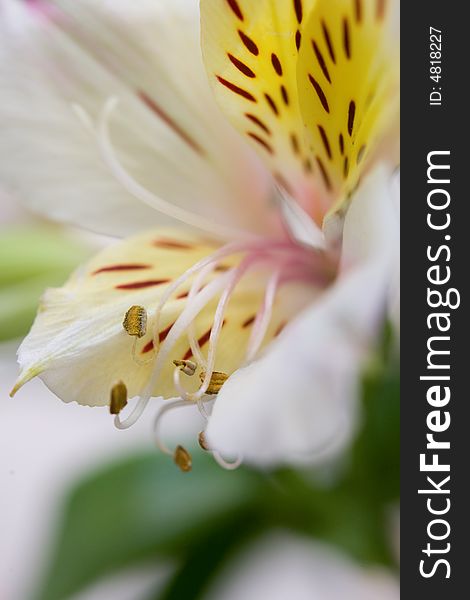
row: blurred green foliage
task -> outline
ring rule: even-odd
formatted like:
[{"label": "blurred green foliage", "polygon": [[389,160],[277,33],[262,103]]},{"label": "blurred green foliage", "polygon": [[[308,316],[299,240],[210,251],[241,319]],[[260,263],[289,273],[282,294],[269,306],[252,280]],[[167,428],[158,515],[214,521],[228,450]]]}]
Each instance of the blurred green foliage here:
[{"label": "blurred green foliage", "polygon": [[51,559],[49,571],[37,600],[59,600],[67,598],[102,577],[128,567],[155,561],[172,562],[176,567],[163,588],[152,597],[162,600],[190,600],[202,598],[220,567],[256,536],[273,528],[285,528],[332,543],[362,562],[394,566],[387,513],[399,495],[399,389],[397,368],[376,363],[374,372],[365,377],[363,389],[364,420],[362,428],[340,472],[328,481],[318,473],[288,469],[261,472],[244,467],[234,472],[224,471],[200,450],[193,451],[193,470],[190,474],[181,473],[169,458],[158,453],[142,455],[105,467],[77,485],[66,502],[60,530]]},{"label": "blurred green foliage", "polygon": [[30,327],[35,315],[39,299],[46,288],[61,285],[76,266],[90,256],[90,249],[67,236],[57,228],[52,226],[33,226],[0,230],[0,342],[24,335]]}]

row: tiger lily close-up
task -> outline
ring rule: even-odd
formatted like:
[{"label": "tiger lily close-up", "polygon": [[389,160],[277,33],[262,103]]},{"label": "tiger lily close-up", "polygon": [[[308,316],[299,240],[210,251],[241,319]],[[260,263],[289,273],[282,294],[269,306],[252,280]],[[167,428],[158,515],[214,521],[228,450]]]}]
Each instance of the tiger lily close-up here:
[{"label": "tiger lily close-up", "polygon": [[0,180],[23,204],[51,219],[119,238],[74,272],[64,286],[45,291],[33,327],[18,349],[20,373],[12,394],[36,376],[61,400],[111,410],[118,428],[130,427],[154,401],[158,406],[154,422],[156,443],[185,471],[191,468],[191,455],[182,445],[170,449],[160,434],[161,419],[169,410],[197,405],[206,423],[198,442],[228,469],[245,462],[261,465],[317,463],[337,454],[349,443],[360,420],[359,392],[363,370],[389,319],[396,326],[398,238],[399,234],[396,170],[398,161],[398,64],[394,3],[383,0],[166,0],[112,3],[102,0],[1,2],[0,121],[2,126]]}]

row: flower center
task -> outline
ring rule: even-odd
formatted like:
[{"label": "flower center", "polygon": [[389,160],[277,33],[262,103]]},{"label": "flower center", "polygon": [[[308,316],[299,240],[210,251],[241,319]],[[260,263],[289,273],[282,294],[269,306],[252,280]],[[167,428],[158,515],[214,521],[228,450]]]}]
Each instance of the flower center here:
[{"label": "flower center", "polygon": [[[157,305],[152,330],[153,353],[149,360],[153,362],[149,379],[134,409],[126,419],[121,420],[119,412],[115,415],[115,425],[120,429],[128,428],[135,423],[145,409],[157,386],[163,370],[170,363],[174,363],[173,377],[175,396],[165,403],[157,415],[155,423],[156,442],[163,452],[173,455],[176,463],[181,467],[183,454],[180,448],[177,458],[163,443],[157,433],[158,426],[164,414],[173,408],[197,404],[203,417],[209,419],[205,404],[212,402],[230,374],[215,371],[216,354],[227,308],[237,288],[245,277],[259,271],[264,273],[256,281],[263,281],[263,296],[258,310],[251,320],[252,326],[242,365],[250,363],[257,355],[265,340],[272,316],[275,299],[280,286],[294,281],[311,284],[318,288],[326,288],[334,273],[333,266],[324,253],[304,248],[287,240],[278,241],[261,239],[228,244],[193,265],[168,286]],[[160,334],[160,324],[162,312],[167,304],[189,279],[191,283],[184,308],[162,341]],[[136,341],[146,333],[147,317],[144,306],[132,306],[126,313],[123,325],[128,334],[135,337],[133,356],[138,363],[143,364],[135,351]],[[201,341],[195,334],[195,321],[199,313],[217,296],[219,297],[212,319],[212,325],[205,341],[208,345],[206,354],[202,352]],[[188,359],[176,360],[172,352],[176,344],[183,334],[187,336],[190,350]],[[200,384],[196,391],[189,392],[185,386],[185,379],[194,375],[199,368]],[[227,269],[222,262],[226,263],[228,258],[237,259],[235,266]],[[233,468],[233,463],[227,463],[215,453],[216,458],[224,467]],[[188,460],[183,461],[187,468]]]}]

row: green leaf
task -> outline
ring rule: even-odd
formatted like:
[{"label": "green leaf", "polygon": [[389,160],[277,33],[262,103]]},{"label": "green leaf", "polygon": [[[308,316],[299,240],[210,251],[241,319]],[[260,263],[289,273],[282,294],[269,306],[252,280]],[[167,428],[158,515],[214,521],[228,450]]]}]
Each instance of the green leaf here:
[{"label": "green leaf", "polygon": [[31,325],[35,315],[39,299],[43,292],[48,287],[61,285],[73,269],[90,254],[90,250],[67,237],[54,227],[34,227],[0,231],[0,341],[11,339],[25,334]]},{"label": "green leaf", "polygon": [[156,453],[134,458],[96,473],[78,486],[72,493],[67,503],[60,533],[52,559],[52,568],[38,597],[42,600],[60,600],[69,596],[100,577],[124,567],[155,557],[181,556],[193,539],[197,539],[218,528],[249,504],[258,486],[258,479],[255,474],[242,469],[235,472],[224,471],[214,463],[211,457],[199,453],[193,457],[193,472],[181,473],[168,457]]}]

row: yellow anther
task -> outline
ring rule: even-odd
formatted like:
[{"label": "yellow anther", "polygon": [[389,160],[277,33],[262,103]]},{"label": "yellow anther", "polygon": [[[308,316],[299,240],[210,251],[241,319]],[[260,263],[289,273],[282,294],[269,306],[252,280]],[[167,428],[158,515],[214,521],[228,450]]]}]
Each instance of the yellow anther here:
[{"label": "yellow anther", "polygon": [[[217,394],[229,376],[226,373],[214,371],[211,376],[209,384],[206,390],[206,394]],[[200,376],[201,383],[203,382],[206,374],[205,371],[201,371]]]},{"label": "yellow anther", "polygon": [[123,408],[127,405],[127,389],[125,384],[121,381],[120,381],[112,387],[111,391],[109,408],[111,414],[116,415],[120,413]]},{"label": "yellow anther", "polygon": [[194,375],[195,371],[196,371],[197,365],[195,362],[187,360],[174,360],[173,363],[176,367],[180,367],[180,370],[187,375],[190,376]]},{"label": "yellow anther", "polygon": [[200,431],[198,435],[198,442],[200,446],[203,450],[208,451],[210,450],[210,447],[208,446],[204,431]]},{"label": "yellow anther", "polygon": [[147,328],[147,313],[145,309],[141,306],[133,305],[126,313],[123,322],[123,326],[126,332],[131,336],[135,336],[139,338],[143,337],[145,335]]},{"label": "yellow anther", "polygon": [[179,445],[175,448],[174,456],[174,460],[175,464],[179,467],[181,471],[186,472],[191,471],[192,467],[192,459],[190,454],[183,446]]}]

